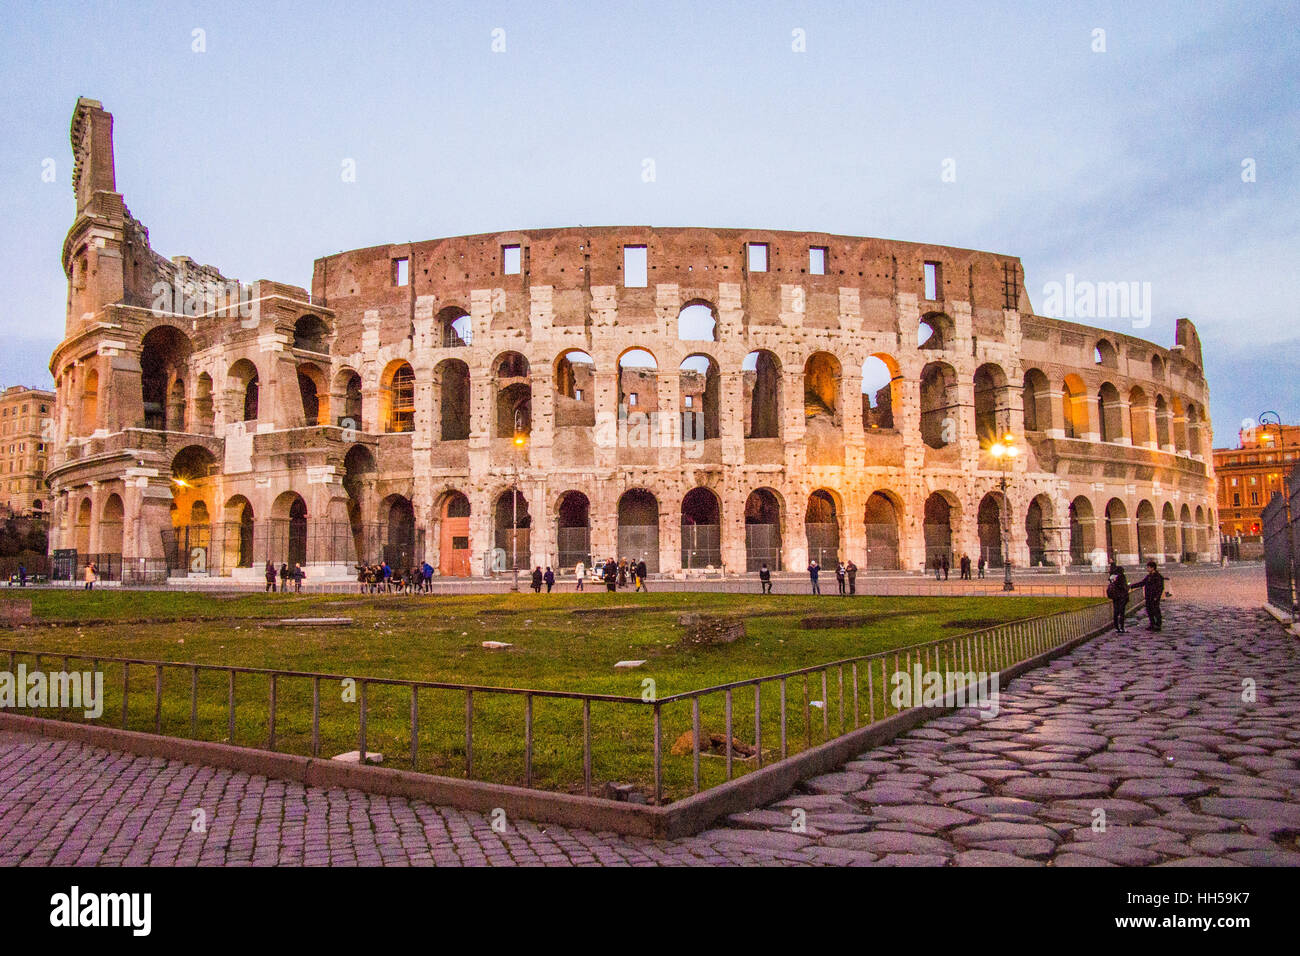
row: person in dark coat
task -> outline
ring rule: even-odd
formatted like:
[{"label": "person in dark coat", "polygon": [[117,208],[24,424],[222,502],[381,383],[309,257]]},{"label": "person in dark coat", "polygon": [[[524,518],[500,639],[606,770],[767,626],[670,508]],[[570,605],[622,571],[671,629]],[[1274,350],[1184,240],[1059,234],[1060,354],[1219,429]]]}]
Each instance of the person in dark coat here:
[{"label": "person in dark coat", "polygon": [[1130,590],[1124,570],[1117,564],[1113,564],[1111,569],[1110,582],[1107,588],[1107,596],[1112,601],[1113,609],[1113,625],[1117,633],[1125,633],[1125,614],[1129,598]]},{"label": "person in dark coat", "polygon": [[808,566],[808,571],[810,578],[812,594],[820,595],[820,589],[818,580],[820,568],[815,558]]},{"label": "person in dark coat", "polygon": [[946,582],[949,578],[950,565],[948,556],[945,553],[941,558],[941,567],[943,578]]},{"label": "person in dark coat", "polygon": [[982,553],[978,562],[978,576],[980,579],[984,579],[987,562],[986,558]]},{"label": "person in dark coat", "polygon": [[849,595],[856,595],[856,578],[858,571],[856,564],[850,560],[845,567],[848,583]]},{"label": "person in dark coat", "polygon": [[843,562],[838,562],[835,573],[838,587],[838,592],[840,596],[846,596],[846,570]]},{"label": "person in dark coat", "polygon": [[968,555],[963,553],[960,559],[959,566],[960,571],[959,578],[965,580],[971,579],[971,561]]},{"label": "person in dark coat", "polygon": [[543,581],[543,573],[540,566],[537,566],[532,573],[531,578],[531,586],[535,593],[540,593],[541,588]]},{"label": "person in dark coat", "polygon": [[300,563],[296,563],[292,573],[295,589],[295,593],[300,593],[303,581],[305,577],[305,573]]},{"label": "person in dark coat", "polygon": [[282,563],[279,570],[280,590],[281,593],[287,592],[287,585],[290,573],[287,563]]},{"label": "person in dark coat", "polygon": [[552,568],[548,566],[545,571],[543,578],[546,588],[547,594],[551,593],[555,582],[555,577]]},{"label": "person in dark coat", "polygon": [[646,581],[648,569],[645,559],[640,559],[636,565],[636,574],[638,590],[648,593],[648,587]]},{"label": "person in dark coat", "polygon": [[772,594],[771,573],[768,566],[764,561],[759,571],[759,578],[761,585],[761,594]]},{"label": "person in dark coat", "polygon": [[941,580],[942,572],[942,562],[939,556],[936,556],[933,561],[933,567],[935,575],[937,581]]},{"label": "person in dark coat", "polygon": [[266,592],[274,592],[276,589],[276,570],[272,562],[268,559],[265,569]]},{"label": "person in dark coat", "polygon": [[607,591],[612,592],[617,590],[618,567],[613,558],[609,558],[604,567],[604,578]]},{"label": "person in dark coat", "polygon": [[1149,622],[1147,629],[1158,632],[1162,630],[1163,619],[1160,603],[1161,599],[1165,594],[1166,580],[1159,572],[1157,563],[1153,560],[1147,562],[1147,573],[1144,578],[1130,585],[1130,590],[1143,587],[1144,599]]}]

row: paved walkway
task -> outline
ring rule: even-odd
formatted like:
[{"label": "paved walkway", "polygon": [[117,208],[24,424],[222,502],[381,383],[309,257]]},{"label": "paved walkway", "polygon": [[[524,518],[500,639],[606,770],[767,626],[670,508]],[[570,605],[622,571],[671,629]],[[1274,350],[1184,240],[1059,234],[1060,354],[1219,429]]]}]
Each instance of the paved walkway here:
[{"label": "paved walkway", "polygon": [[[0,865],[179,864],[699,865],[759,863],[901,865],[1300,865],[1300,644],[1261,611],[1206,604],[1169,607],[1165,633],[1108,634],[1003,689],[1000,716],[986,721],[967,711],[935,721],[808,783],[772,806],[732,817],[724,826],[678,841],[654,841],[513,820],[498,834],[484,815],[343,789],[328,790],[16,734],[0,734]],[[206,832],[191,832],[198,809],[206,817]],[[1241,699],[1246,681],[1254,681],[1256,702]],[[795,815],[805,820],[805,832],[793,832]]]}]

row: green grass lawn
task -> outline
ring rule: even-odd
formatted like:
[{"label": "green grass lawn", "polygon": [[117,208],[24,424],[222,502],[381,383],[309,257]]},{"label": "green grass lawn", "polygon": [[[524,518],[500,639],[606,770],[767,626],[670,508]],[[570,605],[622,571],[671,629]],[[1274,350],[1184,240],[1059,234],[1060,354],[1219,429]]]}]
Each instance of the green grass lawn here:
[{"label": "green grass lawn", "polygon": [[[1057,598],[921,598],[608,592],[455,596],[206,594],[161,592],[37,590],[31,594],[36,619],[62,623],[13,629],[0,643],[20,650],[50,652],[40,666],[60,670],[64,653],[479,685],[641,697],[649,678],[659,699],[688,691],[923,643],[998,623],[1076,608],[1096,600]],[[652,708],[645,704],[591,704],[593,789],[612,779],[652,790]],[[478,692],[473,700],[473,777],[503,783],[524,783],[524,698]],[[533,785],[581,793],[583,740],[581,701],[534,698]],[[418,694],[418,770],[465,776],[465,695],[462,691],[425,689]],[[810,703],[822,699],[821,677],[791,680],[787,688],[787,726],[791,752],[839,733],[840,707],[852,728],[852,684],[839,697],[837,670],[829,672],[824,710]],[[372,684],[367,689],[367,750],[384,752],[386,766],[411,767],[410,689]],[[309,679],[277,680],[276,750],[311,752],[312,685]],[[359,709],[334,681],[321,684],[321,754],[327,756],[358,748]],[[265,748],[269,738],[269,677],[240,674],[238,681],[234,743]],[[663,707],[665,793],[675,798],[691,791],[691,755],[670,755],[672,742],[691,728],[690,704],[683,701]],[[227,674],[203,671],[199,678],[197,737],[228,741]],[[680,615],[689,612],[744,618],[747,635],[733,644],[705,647],[684,644]],[[165,669],[160,722],[163,732],[190,736],[190,671]],[[155,729],[155,669],[131,667],[126,725],[133,730]],[[763,749],[768,760],[779,739],[779,686],[768,684],[762,696]],[[122,725],[122,666],[103,663],[107,699],[102,722]],[[733,737],[754,742],[754,691],[746,687],[733,700]],[[349,617],[351,628],[275,628],[259,626],[261,620],[306,616]],[[704,699],[702,728],[707,735],[724,729],[721,694]],[[875,680],[875,702],[867,702],[864,675],[859,693],[860,718],[882,713],[884,688]],[[722,759],[706,756],[701,767],[703,787],[725,778]],[[616,661],[645,659],[640,669],[615,670]],[[480,647],[488,639],[514,645],[494,652]]]}]

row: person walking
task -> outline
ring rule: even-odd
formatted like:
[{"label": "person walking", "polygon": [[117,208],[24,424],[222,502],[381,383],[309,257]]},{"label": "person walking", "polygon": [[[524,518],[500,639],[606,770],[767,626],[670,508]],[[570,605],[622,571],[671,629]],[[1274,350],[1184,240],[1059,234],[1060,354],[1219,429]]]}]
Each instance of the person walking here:
[{"label": "person walking", "polygon": [[584,591],[584,584],[586,573],[586,568],[584,562],[578,561],[575,567],[576,591]]},{"label": "person walking", "polygon": [[636,563],[636,574],[638,590],[648,594],[648,587],[646,581],[648,571],[648,567],[643,557]]},{"label": "person walking", "polygon": [[1161,631],[1163,622],[1160,603],[1162,597],[1166,595],[1166,579],[1160,574],[1157,564],[1153,559],[1147,562],[1147,573],[1145,577],[1129,586],[1131,590],[1142,586],[1144,594],[1144,600],[1149,623],[1146,629],[1157,632]]},{"label": "person walking", "polygon": [[948,555],[944,553],[941,559],[941,567],[944,581],[948,581],[949,577],[950,564]]},{"label": "person walking", "polygon": [[295,589],[295,593],[301,593],[302,583],[305,577],[305,573],[300,563],[296,563],[293,572],[294,583]]},{"label": "person walking", "polygon": [[936,555],[933,561],[933,565],[936,581],[941,580],[942,572],[942,563],[940,557]]},{"label": "person walking", "polygon": [[25,587],[27,580],[27,570],[25,566],[20,564],[19,567],[19,579],[20,587]]},{"label": "person walking", "polygon": [[985,555],[981,554],[978,563],[978,575],[979,579],[984,579],[987,563]]},{"label": "person walking", "polygon": [[959,578],[963,580],[969,580],[971,576],[971,561],[968,554],[962,553],[959,563]]},{"label": "person walking", "polygon": [[540,566],[537,566],[532,573],[531,578],[531,584],[532,590],[536,593],[540,593],[541,588],[543,581],[543,574]]},{"label": "person walking", "polygon": [[555,582],[555,576],[551,567],[549,565],[545,571],[543,578],[546,588],[546,593],[551,593]]},{"label": "person walking", "polygon": [[858,571],[856,564],[850,560],[845,566],[848,581],[849,595],[856,595],[856,578]]},{"label": "person walking", "polygon": [[1112,601],[1113,611],[1113,625],[1117,633],[1125,634],[1125,614],[1129,598],[1130,589],[1123,568],[1117,564],[1113,564],[1111,569],[1110,582],[1107,588],[1106,595]]},{"label": "person walking", "polygon": [[617,565],[617,583],[620,588],[626,588],[628,581],[628,562],[626,558],[622,558]]},{"label": "person walking", "polygon": [[433,576],[433,567],[426,560],[421,564],[423,591],[426,593],[431,593],[432,580]]},{"label": "person walking", "polygon": [[808,566],[808,572],[810,577],[811,587],[811,594],[820,595],[819,580],[818,581],[820,568],[816,560],[814,558]]},{"label": "person walking", "polygon": [[765,561],[761,566],[759,572],[759,578],[761,586],[761,594],[772,594],[771,573],[768,566]]},{"label": "person walking", "polygon": [[610,557],[607,561],[604,567],[604,577],[606,588],[608,592],[615,592],[617,588],[618,578],[618,568],[614,558]]},{"label": "person walking", "polygon": [[287,563],[282,563],[279,570],[279,587],[280,593],[287,593],[287,584],[289,575],[289,571]]},{"label": "person walking", "polygon": [[96,565],[92,562],[88,560],[84,568],[83,577],[84,591],[92,591],[96,578]]},{"label": "person walking", "polygon": [[265,592],[274,592],[276,588],[276,570],[271,560],[269,558],[266,563],[264,575],[266,584]]},{"label": "person walking", "polygon": [[835,573],[838,587],[838,592],[840,596],[846,596],[846,569],[842,561],[837,563],[837,565]]}]

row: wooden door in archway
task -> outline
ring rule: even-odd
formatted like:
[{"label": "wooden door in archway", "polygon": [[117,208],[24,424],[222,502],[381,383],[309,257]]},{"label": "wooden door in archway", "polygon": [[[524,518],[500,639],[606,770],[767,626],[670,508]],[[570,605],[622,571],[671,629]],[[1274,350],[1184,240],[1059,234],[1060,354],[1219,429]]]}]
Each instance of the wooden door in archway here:
[{"label": "wooden door in archway", "polygon": [[443,504],[440,525],[439,558],[439,571],[441,575],[466,577],[470,575],[470,559],[469,528],[470,508],[468,500],[463,494],[456,493],[447,496]]}]

